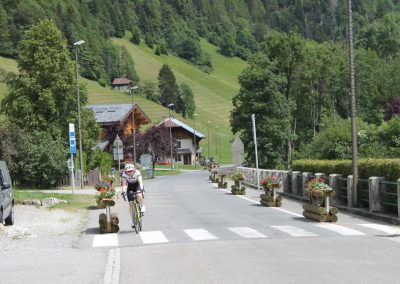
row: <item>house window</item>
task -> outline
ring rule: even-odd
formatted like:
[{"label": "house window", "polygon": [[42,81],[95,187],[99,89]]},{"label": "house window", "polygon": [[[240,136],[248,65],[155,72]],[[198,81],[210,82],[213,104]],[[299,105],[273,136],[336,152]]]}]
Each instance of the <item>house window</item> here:
[{"label": "house window", "polygon": [[181,140],[177,140],[176,142],[177,146],[177,149],[181,149],[182,148],[182,144]]}]

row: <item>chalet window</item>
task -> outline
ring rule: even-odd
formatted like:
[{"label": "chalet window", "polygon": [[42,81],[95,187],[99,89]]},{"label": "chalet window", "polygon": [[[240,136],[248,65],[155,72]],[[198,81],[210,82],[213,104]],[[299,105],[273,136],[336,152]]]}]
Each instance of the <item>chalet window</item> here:
[{"label": "chalet window", "polygon": [[176,141],[177,149],[181,149],[182,148],[182,144],[181,140],[178,140]]}]

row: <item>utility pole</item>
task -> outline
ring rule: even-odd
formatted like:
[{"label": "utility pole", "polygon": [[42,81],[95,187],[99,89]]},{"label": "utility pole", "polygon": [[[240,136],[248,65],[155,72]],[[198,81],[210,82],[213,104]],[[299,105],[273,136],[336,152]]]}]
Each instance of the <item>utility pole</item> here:
[{"label": "utility pole", "polygon": [[355,89],[354,62],[353,39],[353,34],[352,11],[352,1],[348,0],[348,33],[349,37],[348,41],[349,45],[349,67],[350,85],[351,107],[351,120],[352,142],[352,169],[353,173],[352,194],[352,202],[351,206],[355,208],[358,204],[357,188],[358,180],[358,164],[357,157],[358,153],[357,142],[357,129],[356,118],[357,120],[356,111],[356,104]]}]

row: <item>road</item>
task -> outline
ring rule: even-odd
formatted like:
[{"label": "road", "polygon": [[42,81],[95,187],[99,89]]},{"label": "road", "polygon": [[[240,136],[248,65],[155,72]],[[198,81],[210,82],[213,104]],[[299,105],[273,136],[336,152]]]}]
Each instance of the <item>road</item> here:
[{"label": "road", "polygon": [[[400,283],[400,273],[400,228],[349,214],[339,212],[337,224],[323,224],[309,221],[301,216],[301,203],[284,199],[282,208],[267,208],[259,205],[259,192],[249,188],[245,197],[231,195],[228,189],[219,189],[208,180],[208,171],[194,171],[175,176],[161,177],[145,181],[146,194],[145,199],[147,211],[143,220],[143,232],[137,235],[130,226],[127,204],[120,198],[112,209],[120,218],[120,233],[102,235],[98,233],[98,214],[104,210],[92,210],[86,228],[80,237],[75,248],[67,250],[58,258],[69,257],[73,265],[64,265],[64,270],[51,279],[46,278],[46,272],[38,273],[38,280],[48,279],[48,283],[73,283],[79,278],[81,283],[284,283]],[[63,252],[48,251],[53,256]],[[58,272],[61,268],[59,264],[53,266]],[[64,273],[75,269],[76,273]],[[63,263],[56,259],[54,263]]]}]

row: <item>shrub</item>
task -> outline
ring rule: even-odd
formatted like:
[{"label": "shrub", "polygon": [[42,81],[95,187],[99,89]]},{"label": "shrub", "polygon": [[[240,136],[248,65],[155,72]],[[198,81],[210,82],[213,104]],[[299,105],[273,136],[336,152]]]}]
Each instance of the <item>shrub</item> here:
[{"label": "shrub", "polygon": [[60,179],[66,176],[68,172],[66,160],[66,150],[67,148],[59,138],[53,139],[48,132],[36,132],[27,135],[22,138],[17,147],[18,153],[16,159],[17,163],[16,167],[18,174],[14,176],[14,179],[18,181],[22,186],[26,186],[40,188],[48,188],[55,187]]}]

